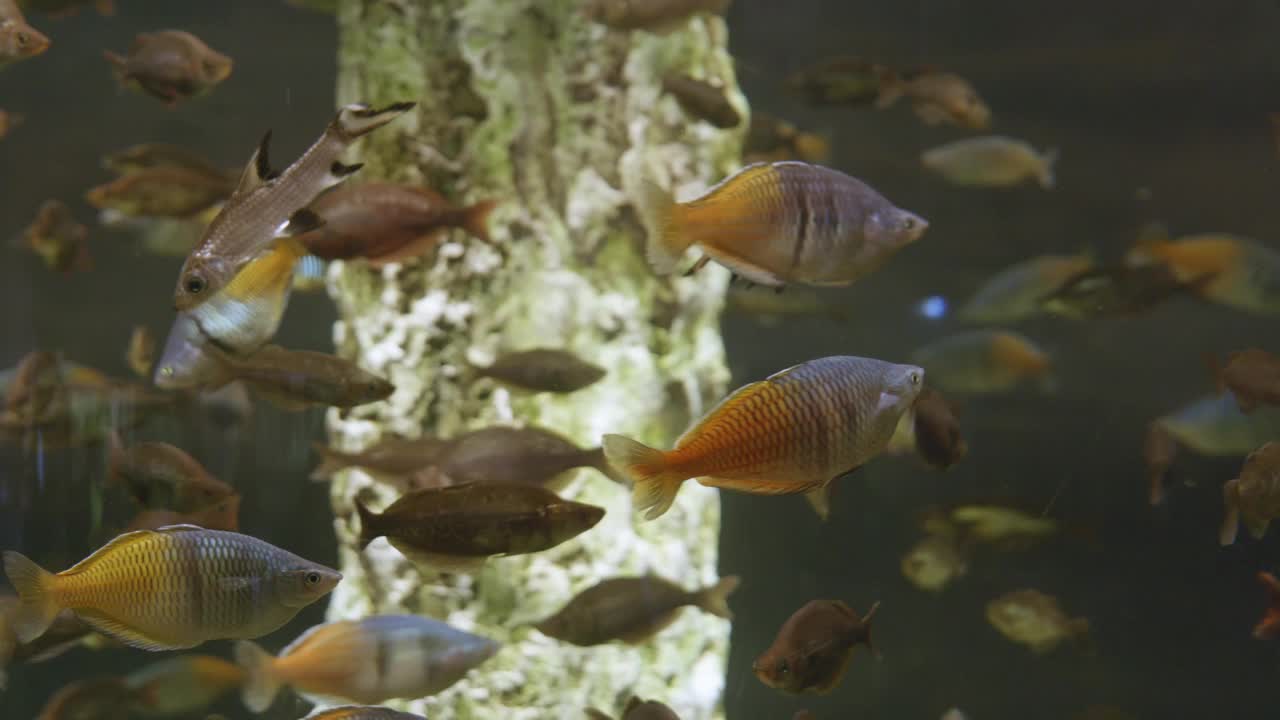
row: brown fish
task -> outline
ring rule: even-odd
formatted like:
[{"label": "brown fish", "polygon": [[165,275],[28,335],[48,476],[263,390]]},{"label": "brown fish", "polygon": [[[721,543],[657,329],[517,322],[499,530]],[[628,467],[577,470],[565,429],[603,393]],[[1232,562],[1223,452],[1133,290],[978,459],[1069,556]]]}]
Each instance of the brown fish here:
[{"label": "brown fish", "polygon": [[211,354],[221,364],[225,379],[241,380],[251,389],[284,410],[299,410],[314,406],[353,407],[386,399],[395,389],[391,383],[364,370],[344,358],[317,352],[289,350],[270,344],[242,360],[211,348]]},{"label": "brown fish", "polygon": [[0,70],[10,64],[37,56],[46,51],[51,45],[49,38],[31,26],[26,20],[19,8],[10,0],[0,0]]},{"label": "brown fish", "polygon": [[688,248],[697,245],[707,256],[751,282],[775,288],[791,282],[819,286],[844,286],[880,268],[900,249],[922,237],[929,223],[918,215],[898,208],[863,181],[828,168],[795,162],[750,165],[716,185],[703,196],[678,204],[669,192],[647,181],[641,206],[649,214],[651,227],[647,256],[658,273],[670,273]]},{"label": "brown fish", "polygon": [[133,705],[142,714],[150,716],[187,716],[205,709],[227,693],[240,687],[246,677],[244,671],[234,663],[210,655],[183,655],[146,666],[126,676],[125,682],[133,694]]},{"label": "brown fish", "polygon": [[1260,405],[1280,406],[1280,357],[1260,349],[1249,349],[1229,354],[1225,365],[1218,371],[1216,359],[1211,362],[1220,393],[1223,389],[1229,389],[1235,397],[1243,413],[1251,413]]},{"label": "brown fish", "polygon": [[815,133],[802,131],[792,124],[766,113],[753,111],[750,116],[749,128],[744,143],[744,161],[748,163],[795,161],[817,164],[826,163],[830,157],[830,142],[823,136]]},{"label": "brown fish", "polygon": [[126,449],[115,432],[110,435],[107,468],[107,485],[122,485],[139,504],[149,509],[166,508],[182,513],[203,509],[235,494],[234,489],[212,475],[197,461],[187,453],[172,445],[160,442],[142,442]]},{"label": "brown fish", "polygon": [[21,246],[30,250],[42,259],[47,267],[58,272],[86,271],[93,268],[87,243],[89,228],[76,221],[68,206],[57,200],[48,200],[41,205],[33,222],[26,227],[21,238]]},{"label": "brown fish", "polygon": [[484,201],[465,207],[453,205],[437,192],[426,188],[386,183],[369,183],[360,185],[342,185],[321,195],[308,207],[323,223],[318,227],[297,237],[310,254],[326,260],[364,258],[375,268],[420,256],[434,249],[443,240],[448,229],[459,228],[480,240],[488,242],[488,217],[496,205],[496,201]]},{"label": "brown fish", "polygon": [[155,32],[138,34],[131,45],[126,58],[108,50],[103,55],[114,68],[118,79],[123,85],[132,85],[174,107],[181,101],[206,93],[225,80],[231,73],[233,66],[232,59],[211,49],[199,38],[188,32],[176,30],[166,30]]},{"label": "brown fish", "polygon": [[967,453],[967,445],[961,434],[961,428],[954,409],[938,391],[930,387],[924,387],[918,396],[912,410],[915,445],[918,453],[927,463],[936,468],[945,470],[961,460]]},{"label": "brown fish", "polygon": [[1154,506],[1163,503],[1165,496],[1165,475],[1172,464],[1177,452],[1177,442],[1172,434],[1157,420],[1149,424],[1143,447],[1143,455],[1147,473],[1149,504]]},{"label": "brown fish", "polygon": [[1280,442],[1272,441],[1261,446],[1246,458],[1238,478],[1228,481],[1223,488],[1225,513],[1220,535],[1220,543],[1225,546],[1235,541],[1241,519],[1254,539],[1261,539],[1265,534],[1271,521],[1280,516]]},{"label": "brown fish", "polygon": [[353,453],[336,450],[319,443],[312,444],[322,461],[311,474],[311,479],[319,481],[326,480],[339,471],[355,466],[384,482],[394,483],[434,462],[450,442],[431,436],[425,436],[416,439],[386,438],[360,452]]},{"label": "brown fish", "polygon": [[155,360],[156,342],[154,335],[147,326],[137,324],[131,334],[126,353],[126,361],[130,369],[138,376],[145,379],[150,377]]},{"label": "brown fish", "polygon": [[171,167],[182,168],[212,178],[230,178],[233,186],[235,173],[229,173],[198,153],[184,147],[162,143],[145,143],[132,146],[103,156],[102,161],[103,167],[119,175],[126,175],[160,167]]},{"label": "brown fish", "polygon": [[86,193],[86,201],[95,207],[130,217],[156,217],[191,218],[226,200],[234,190],[234,183],[223,176],[212,176],[203,172],[175,166],[159,166],[130,172],[108,183],[94,187]]},{"label": "brown fish", "polygon": [[[652,700],[643,700],[633,695],[628,701],[619,720],[680,720],[679,716],[668,706],[660,702]],[[593,708],[589,708],[584,711],[589,720],[612,720],[609,715]]]},{"label": "brown fish", "polygon": [[505,353],[499,356],[487,367],[472,366],[478,376],[490,378],[502,383],[533,392],[569,393],[585,388],[597,382],[605,376],[605,370],[567,351],[551,349],[535,349],[526,351]]},{"label": "brown fish", "polygon": [[1041,306],[1049,313],[1073,319],[1088,319],[1102,317],[1131,316],[1145,312],[1180,294],[1196,292],[1213,277],[1210,273],[1189,282],[1179,279],[1172,269],[1162,264],[1133,265],[1123,264],[1111,264],[1089,268],[1070,278],[1061,286],[1041,299]]},{"label": "brown fish", "polygon": [[888,80],[893,83],[900,82],[891,69],[884,65],[853,56],[835,56],[795,72],[788,77],[785,84],[788,91],[810,105],[822,107],[831,106],[863,107],[872,105],[882,95],[882,88]]},{"label": "brown fish", "polygon": [[153,530],[175,525],[188,525],[213,530],[237,532],[239,528],[239,512],[241,497],[237,493],[219,500],[210,506],[189,512],[180,512],[167,509],[144,509],[134,516],[124,531]]},{"label": "brown fish", "polygon": [[927,125],[949,124],[979,130],[989,128],[991,121],[991,111],[968,80],[956,74],[932,69],[924,69],[886,77],[881,85],[876,107],[888,107],[904,96],[910,99],[917,117]]},{"label": "brown fish", "polygon": [[314,713],[308,716],[308,720],[426,720],[423,716],[379,706],[342,706],[332,708]]},{"label": "brown fish", "polygon": [[376,538],[385,536],[390,544],[416,564],[448,570],[474,570],[490,556],[524,554],[550,549],[588,530],[599,522],[605,511],[599,507],[560,499],[555,493],[537,486],[523,485],[472,485],[418,490],[405,494],[381,513],[373,513],[358,498],[355,505],[361,520],[359,547],[363,549]]},{"label": "brown fish", "polygon": [[663,91],[671,95],[688,114],[703,120],[716,127],[724,129],[736,127],[742,122],[741,115],[729,99],[723,86],[714,84],[680,73],[668,73],[662,80]]},{"label": "brown fish", "polygon": [[1262,618],[1257,624],[1253,631],[1254,637],[1260,639],[1272,639],[1280,637],[1280,580],[1268,572],[1260,572],[1256,575],[1265,589],[1267,601],[1267,607]]},{"label": "brown fish", "polygon": [[913,404],[925,376],[918,367],[850,356],[835,356],[803,363],[738,389],[683,434],[672,451],[661,451],[620,435],[604,435],[603,446],[609,463],[634,481],[632,505],[648,519],[658,518],[671,506],[682,483],[694,477],[704,485],[764,495],[807,493],[824,488],[836,477],[862,466],[885,450],[902,414]]},{"label": "brown fish", "polygon": [[625,30],[646,30],[658,33],[670,32],[684,25],[693,14],[704,13],[723,15],[733,0],[585,0],[584,11],[589,19],[614,29]]},{"label": "brown fish", "polygon": [[21,598],[21,606],[11,620],[20,640],[29,641],[43,633],[62,609],[69,609],[96,630],[131,646],[154,651],[194,647],[212,639],[253,639],[279,628],[305,607],[329,593],[341,578],[341,574],[250,536],[186,526],[171,526],[155,531],[140,531],[122,534],[70,569],[58,574],[49,573],[21,554],[9,550],[3,553],[4,570]]},{"label": "brown fish", "polygon": [[25,116],[6,110],[0,109],[0,140],[8,135],[10,131],[22,124],[25,120]]},{"label": "brown fish", "polygon": [[727,604],[728,596],[741,584],[737,576],[722,577],[715,585],[690,592],[660,577],[649,575],[641,577],[622,577],[605,580],[577,594],[560,611],[534,626],[543,634],[575,645],[587,647],[620,640],[629,644],[639,644],[647,641],[673,622],[683,606],[694,606],[729,621],[733,616]]},{"label": "brown fish", "polygon": [[539,485],[558,492],[572,476],[570,470],[585,467],[593,468],[615,482],[627,483],[609,464],[601,447],[583,449],[564,437],[545,429],[534,427],[518,428],[495,426],[464,433],[446,442],[424,472],[418,473],[414,481],[441,484]]},{"label": "brown fish", "polygon": [[113,676],[77,680],[62,687],[44,705],[36,720],[118,720],[129,717],[134,695],[122,678]]},{"label": "brown fish", "polygon": [[809,692],[824,694],[835,688],[844,675],[855,647],[865,643],[879,658],[879,653],[871,641],[871,621],[879,606],[877,601],[862,618],[844,603],[837,600],[813,600],[798,610],[783,624],[772,645],[752,663],[757,678],[770,687],[794,694]]}]

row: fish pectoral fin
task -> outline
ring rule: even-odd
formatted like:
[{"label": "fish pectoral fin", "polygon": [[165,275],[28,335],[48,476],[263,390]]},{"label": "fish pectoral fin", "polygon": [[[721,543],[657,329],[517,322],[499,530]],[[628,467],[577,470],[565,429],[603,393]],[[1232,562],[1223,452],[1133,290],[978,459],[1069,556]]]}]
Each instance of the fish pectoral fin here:
[{"label": "fish pectoral fin", "polygon": [[183,643],[148,636],[124,623],[97,610],[78,608],[74,610],[78,617],[99,632],[132,647],[148,651],[176,650],[194,647],[199,642]]},{"label": "fish pectoral fin", "polygon": [[805,498],[810,506],[822,521],[826,521],[830,514],[830,492],[829,487],[822,487],[805,492]]},{"label": "fish pectoral fin", "polygon": [[703,243],[701,246],[707,256],[728,268],[737,275],[752,283],[773,288],[781,287],[785,284],[783,280],[770,271],[752,264],[743,259]]},{"label": "fish pectoral fin", "polygon": [[217,583],[220,591],[231,593],[236,593],[249,590],[254,586],[255,582],[254,578],[243,576],[218,577]]}]

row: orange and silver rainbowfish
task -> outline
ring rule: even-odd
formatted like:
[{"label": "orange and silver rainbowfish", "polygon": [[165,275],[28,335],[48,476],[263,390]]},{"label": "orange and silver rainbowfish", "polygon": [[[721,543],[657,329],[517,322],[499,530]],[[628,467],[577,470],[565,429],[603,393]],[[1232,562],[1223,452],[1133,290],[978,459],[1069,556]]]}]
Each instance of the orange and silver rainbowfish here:
[{"label": "orange and silver rainbowfish", "polygon": [[652,224],[648,250],[649,260],[659,272],[670,273],[688,246],[697,245],[710,257],[753,283],[774,287],[795,283],[823,286],[845,286],[881,267],[896,251],[920,238],[929,225],[922,217],[897,207],[863,181],[825,167],[792,161],[750,165],[690,202],[676,203],[671,195],[651,183],[646,183],[644,205]]},{"label": "orange and silver rainbowfish", "polygon": [[853,356],[834,356],[803,363],[736,390],[677,440],[674,450],[664,452],[619,435],[605,435],[603,445],[610,464],[634,480],[633,505],[651,520],[667,512],[684,480],[695,478],[704,485],[766,495],[804,493],[823,488],[835,477],[856,469],[884,451],[902,414],[911,406],[922,387],[924,372],[918,367]]},{"label": "orange and silver rainbowfish", "polygon": [[131,646],[153,651],[189,648],[214,639],[244,639],[260,637],[282,626],[302,609],[332,591],[342,574],[250,536],[181,525],[122,534],[70,569],[56,574],[47,572],[18,552],[3,552],[4,569],[22,601],[11,622],[19,639],[26,643],[44,632],[62,609],[70,609],[94,629]]}]

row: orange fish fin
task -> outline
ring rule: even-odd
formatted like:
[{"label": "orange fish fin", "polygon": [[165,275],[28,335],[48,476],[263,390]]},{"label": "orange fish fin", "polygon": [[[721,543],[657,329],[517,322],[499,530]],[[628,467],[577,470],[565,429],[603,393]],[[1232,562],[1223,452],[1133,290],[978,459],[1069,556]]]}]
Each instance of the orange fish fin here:
[{"label": "orange fish fin", "polygon": [[468,234],[486,243],[491,242],[488,226],[489,222],[489,216],[499,203],[495,200],[486,200],[474,204],[463,209],[461,227]]},{"label": "orange fish fin", "polygon": [[280,294],[289,288],[292,278],[292,271],[297,261],[307,254],[305,246],[293,237],[284,237],[277,240],[270,248],[253,259],[236,274],[223,290],[236,299],[255,298]]},{"label": "orange fish fin", "polygon": [[234,653],[236,662],[245,670],[246,678],[241,690],[243,702],[252,712],[261,713],[270,707],[281,687],[281,682],[273,671],[275,658],[252,641],[241,641],[236,643]]},{"label": "orange fish fin", "polygon": [[711,476],[697,478],[697,482],[703,485],[760,495],[783,495],[808,493],[822,482],[806,478],[802,479],[795,478],[780,480],[775,476],[765,475],[752,475],[730,478]]},{"label": "orange fish fin", "polygon": [[683,225],[683,214],[681,206],[676,202],[672,193],[648,179],[642,181],[640,207],[641,213],[648,217],[650,226],[646,254],[649,262],[659,274],[673,273],[680,258],[693,242]]},{"label": "orange fish fin", "polygon": [[3,564],[6,575],[20,598],[20,604],[10,619],[14,632],[20,641],[27,643],[39,638],[50,626],[61,609],[53,592],[57,578],[20,553],[6,550],[3,554]]},{"label": "orange fish fin", "polygon": [[728,605],[728,598],[740,585],[742,580],[737,576],[727,576],[721,578],[714,586],[701,590],[697,596],[697,603],[700,608],[709,613],[728,620],[733,620],[733,614]]},{"label": "orange fish fin", "polygon": [[77,608],[75,612],[79,618],[99,632],[132,647],[148,651],[159,651],[183,649],[195,646],[199,642],[185,643],[151,637],[96,609],[86,608]]},{"label": "orange fish fin", "polygon": [[644,512],[647,520],[655,519],[667,511],[674,501],[680,486],[688,477],[679,471],[671,468],[667,453],[620,435],[605,435],[602,442],[607,462],[632,480],[633,486],[632,502],[636,511]]}]

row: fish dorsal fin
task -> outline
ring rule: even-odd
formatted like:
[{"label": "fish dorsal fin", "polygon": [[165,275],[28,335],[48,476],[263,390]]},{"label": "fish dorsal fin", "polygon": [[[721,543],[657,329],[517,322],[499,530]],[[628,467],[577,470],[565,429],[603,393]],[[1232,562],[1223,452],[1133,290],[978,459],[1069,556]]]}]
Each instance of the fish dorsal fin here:
[{"label": "fish dorsal fin", "polygon": [[97,559],[114,550],[130,544],[156,532],[151,530],[138,530],[118,535],[100,548],[61,574],[74,574],[93,564]]},{"label": "fish dorsal fin", "polygon": [[330,626],[332,623],[327,623],[313,626],[305,631],[287,645],[279,652],[278,657],[283,657],[291,655],[308,642],[318,632]]},{"label": "fish dorsal fin", "polygon": [[207,529],[191,524],[176,524],[161,527],[154,530],[153,532],[167,534],[174,534],[192,531],[204,531]]},{"label": "fish dorsal fin", "polygon": [[269,129],[264,135],[245,168],[235,191],[236,195],[252,192],[259,187],[276,178],[279,174],[271,169],[269,158],[269,145],[272,133]]},{"label": "fish dorsal fin", "polygon": [[676,448],[680,447],[688,438],[694,437],[701,433],[702,429],[720,421],[721,415],[734,407],[748,401],[761,392],[771,387],[771,381],[774,377],[788,371],[782,371],[767,379],[751,383],[742,387],[721,401],[697,422],[684,432],[676,442]]}]

